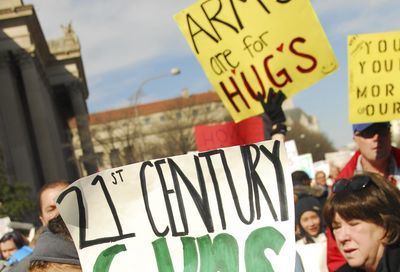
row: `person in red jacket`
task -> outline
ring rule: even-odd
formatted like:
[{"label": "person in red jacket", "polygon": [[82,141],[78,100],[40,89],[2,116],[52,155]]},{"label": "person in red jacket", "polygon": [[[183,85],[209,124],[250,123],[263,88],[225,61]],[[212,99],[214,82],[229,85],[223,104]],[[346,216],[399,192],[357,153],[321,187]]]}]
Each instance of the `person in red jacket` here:
[{"label": "person in red jacket", "polygon": [[[382,122],[378,123],[373,123],[353,124],[353,139],[359,149],[348,162],[337,177],[337,180],[342,179],[349,179],[355,175],[365,172],[370,172],[379,174],[385,177],[399,188],[400,188],[400,149],[391,146],[390,122]],[[339,251],[329,229],[327,232],[328,247],[327,260],[329,271],[333,272],[347,262],[346,261]]]}]

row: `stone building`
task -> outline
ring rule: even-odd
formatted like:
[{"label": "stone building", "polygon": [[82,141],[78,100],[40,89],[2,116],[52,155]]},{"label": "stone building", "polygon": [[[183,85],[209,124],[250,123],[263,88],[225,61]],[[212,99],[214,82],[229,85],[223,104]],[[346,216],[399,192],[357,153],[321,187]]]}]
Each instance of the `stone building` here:
[{"label": "stone building", "polygon": [[[100,170],[145,160],[182,154],[195,150],[195,139],[193,125],[219,123],[226,121],[231,121],[231,117],[218,96],[214,91],[210,91],[191,95],[184,91],[181,97],[144,104],[136,106],[89,114],[90,125],[93,142]],[[314,131],[319,131],[316,118],[308,116],[300,109],[294,107],[289,98],[283,105],[287,118],[288,127],[294,122],[298,122]],[[74,146],[77,157],[81,157],[82,153],[79,142],[74,140]],[[76,123],[71,121],[70,125],[73,131],[76,131]]]},{"label": "stone building", "polygon": [[45,38],[33,6],[24,4],[22,0],[0,0],[0,84],[1,88],[0,97],[0,148],[7,177],[10,182],[22,182],[31,186],[34,194],[44,183],[59,179],[73,181],[81,175],[72,145],[72,135],[68,125],[69,120],[76,119],[77,124],[78,138],[83,148],[84,166],[86,173],[94,173],[97,169],[88,124],[88,113],[86,103],[88,92],[78,39],[70,24],[64,27],[64,36],[59,39],[47,42]]},{"label": "stone building", "polygon": [[[192,129],[193,125],[215,123],[230,120],[230,116],[215,93],[211,92],[190,95],[186,92],[180,97],[124,108],[89,114],[90,126],[95,151],[98,160],[99,170],[115,167],[135,162],[162,157],[184,154],[195,149],[195,141]],[[76,156],[81,158],[82,152],[79,141],[74,141]],[[76,124],[73,120],[70,125],[76,136]]]}]

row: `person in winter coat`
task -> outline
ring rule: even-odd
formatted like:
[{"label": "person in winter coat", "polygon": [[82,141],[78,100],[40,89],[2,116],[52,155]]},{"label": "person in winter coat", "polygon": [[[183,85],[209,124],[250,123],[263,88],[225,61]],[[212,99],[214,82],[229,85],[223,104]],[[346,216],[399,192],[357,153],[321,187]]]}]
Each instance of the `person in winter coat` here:
[{"label": "person in winter coat", "polygon": [[319,201],[315,198],[310,196],[300,198],[295,207],[296,225],[298,227],[299,233],[298,238],[296,243],[306,244],[318,242],[323,241],[327,241],[322,227],[321,213],[321,209]]},{"label": "person in winter coat", "polygon": [[[390,122],[381,122],[379,123],[371,123],[353,124],[353,138],[358,148],[358,150],[345,166],[339,174],[336,180],[345,178],[349,179],[357,174],[361,174],[364,172],[369,172],[376,173],[386,178],[400,189],[400,150],[391,146],[391,141]],[[346,262],[344,258],[337,249],[335,241],[333,240],[331,232],[328,230],[326,234],[328,247],[327,260],[329,271],[334,271]]]},{"label": "person in winter coat", "polygon": [[361,175],[357,175],[350,179],[341,179],[336,182],[332,189],[333,193],[328,199],[325,205],[323,214],[327,225],[333,234],[337,247],[347,262],[334,271],[343,272],[362,271],[371,272],[369,271],[385,272],[400,272],[400,191],[384,177],[375,173],[368,173]]},{"label": "person in winter coat", "polygon": [[327,271],[326,258],[327,249],[326,244],[326,237],[324,232],[323,223],[321,212],[321,208],[319,200],[314,197],[307,196],[299,199],[295,207],[295,220],[298,232],[297,233],[296,250],[300,256],[305,271],[314,271],[325,272]]}]

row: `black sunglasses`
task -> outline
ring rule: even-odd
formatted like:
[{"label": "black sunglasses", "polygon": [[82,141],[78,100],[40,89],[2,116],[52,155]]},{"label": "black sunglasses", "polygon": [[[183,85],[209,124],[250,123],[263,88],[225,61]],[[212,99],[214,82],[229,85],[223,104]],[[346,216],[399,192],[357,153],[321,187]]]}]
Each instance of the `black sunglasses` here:
[{"label": "black sunglasses", "polygon": [[357,191],[361,190],[365,188],[371,183],[371,179],[367,176],[356,176],[351,180],[345,179],[341,179],[336,182],[333,186],[332,188],[332,192],[335,193],[341,192],[345,190]]},{"label": "black sunglasses", "polygon": [[390,130],[390,125],[384,124],[385,125],[378,124],[377,125],[373,125],[370,127],[362,131],[358,131],[354,134],[357,136],[361,136],[363,138],[372,138],[377,134],[382,137],[382,136],[386,136],[389,134]]}]

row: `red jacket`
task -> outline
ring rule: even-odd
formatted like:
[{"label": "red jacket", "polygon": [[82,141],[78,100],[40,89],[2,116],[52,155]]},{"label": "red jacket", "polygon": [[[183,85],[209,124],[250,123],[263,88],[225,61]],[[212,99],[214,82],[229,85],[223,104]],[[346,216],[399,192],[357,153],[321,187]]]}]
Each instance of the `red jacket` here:
[{"label": "red jacket", "polygon": [[[337,248],[336,243],[332,236],[331,232],[328,227],[326,234],[327,234],[327,262],[329,271],[332,272],[336,270],[340,267],[346,263],[346,261]],[[345,178],[345,179],[349,179],[353,176],[356,169],[358,159],[360,155],[360,151],[357,151],[344,167],[337,177],[336,181],[337,180]],[[400,167],[400,149],[393,147],[391,152],[395,159],[398,167]]]}]

